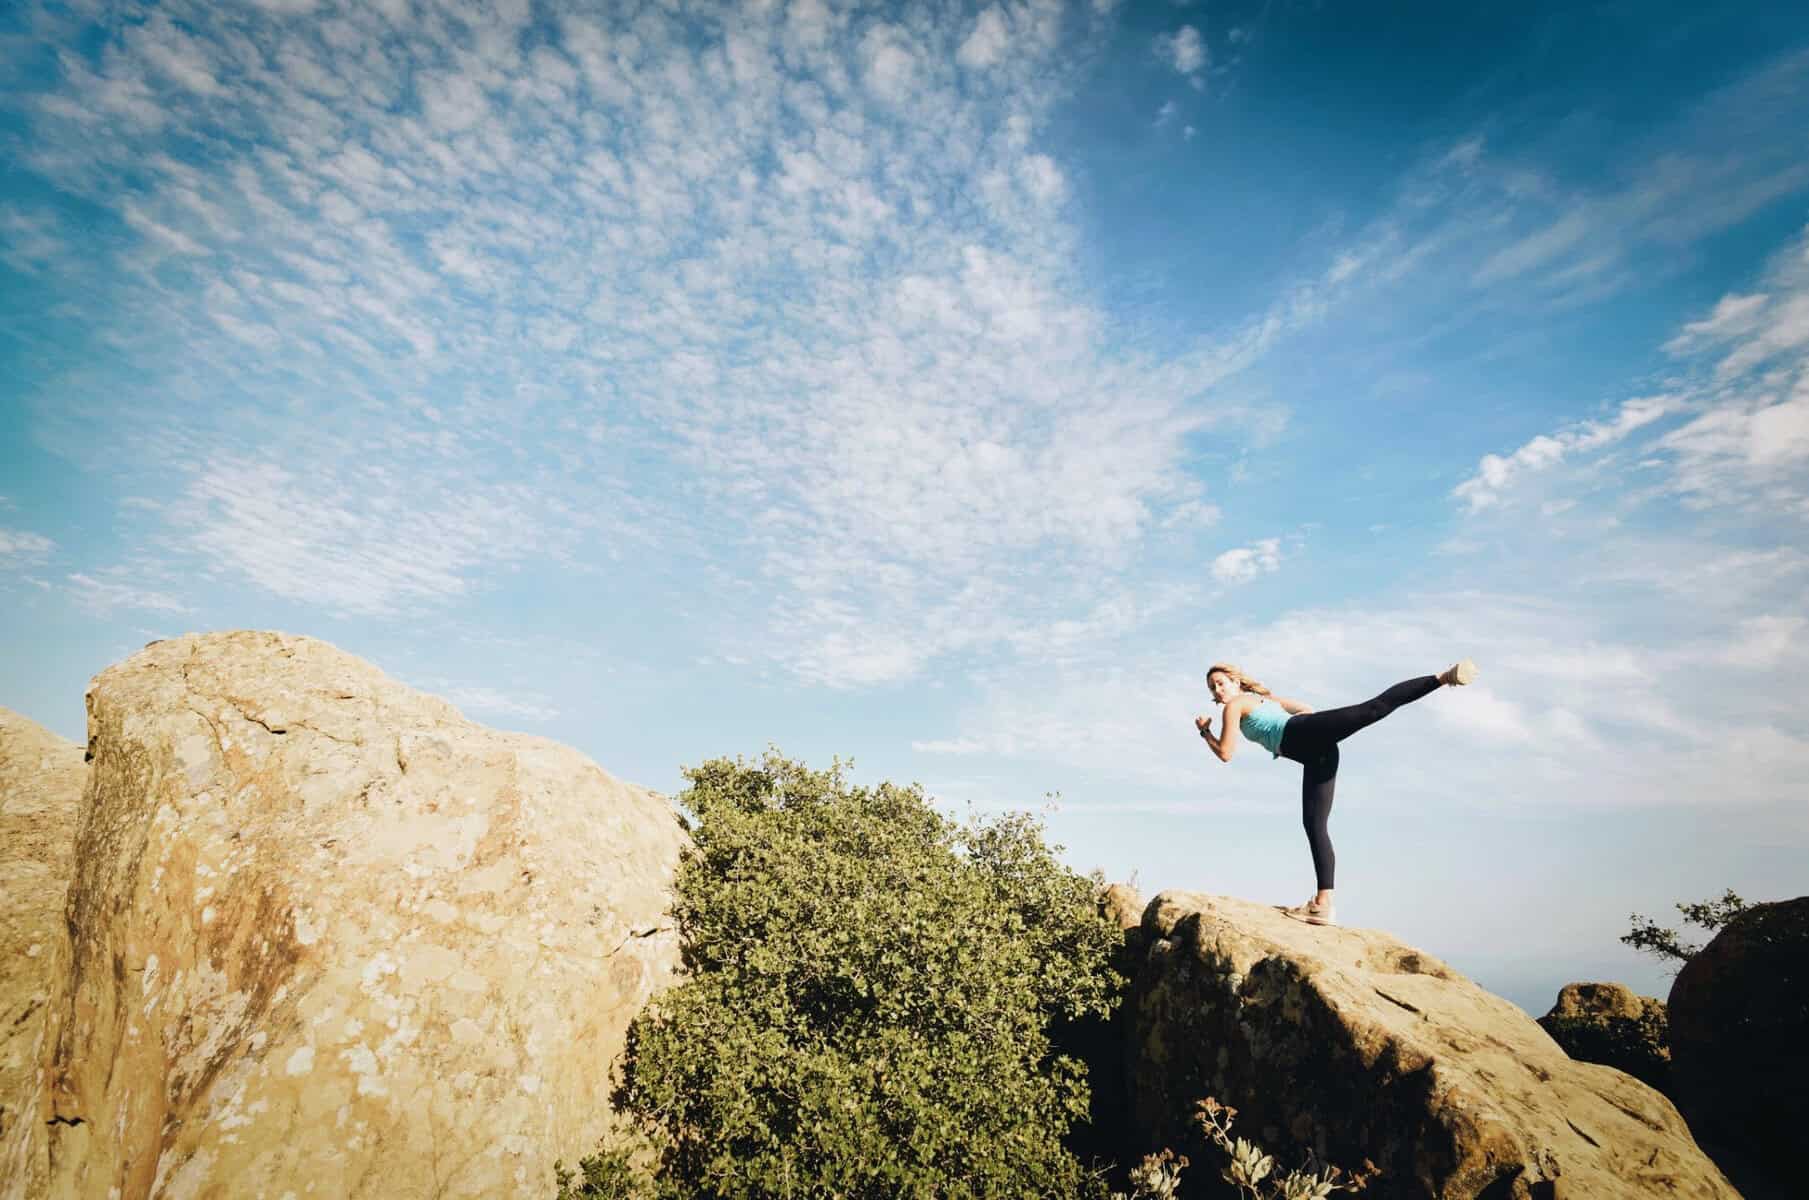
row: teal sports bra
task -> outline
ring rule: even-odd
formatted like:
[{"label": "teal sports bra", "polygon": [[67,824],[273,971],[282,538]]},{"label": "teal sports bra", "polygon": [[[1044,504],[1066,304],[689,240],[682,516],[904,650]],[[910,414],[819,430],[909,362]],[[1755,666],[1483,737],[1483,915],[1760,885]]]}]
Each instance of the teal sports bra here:
[{"label": "teal sports bra", "polygon": [[1239,728],[1247,738],[1269,750],[1273,758],[1278,756],[1284,727],[1291,716],[1271,701],[1266,699],[1240,718]]}]

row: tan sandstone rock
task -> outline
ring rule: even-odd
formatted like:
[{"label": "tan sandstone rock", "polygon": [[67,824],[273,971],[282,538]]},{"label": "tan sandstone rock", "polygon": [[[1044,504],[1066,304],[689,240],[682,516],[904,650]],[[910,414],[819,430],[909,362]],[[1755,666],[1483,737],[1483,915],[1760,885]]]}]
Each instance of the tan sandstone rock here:
[{"label": "tan sandstone rock", "polygon": [[1101,914],[1114,923],[1119,929],[1128,931],[1140,927],[1144,904],[1139,894],[1130,885],[1121,883],[1110,883],[1100,890],[1098,902]]},{"label": "tan sandstone rock", "polygon": [[1144,911],[1147,948],[1132,989],[1126,1068],[1140,1125],[1155,1142],[1186,1149],[1198,1163],[1223,1159],[1188,1135],[1193,1105],[1208,1094],[1239,1109],[1235,1132],[1261,1142],[1284,1162],[1298,1163],[1309,1147],[1320,1160],[1355,1168],[1367,1157],[1387,1171],[1366,1194],[1385,1198],[1630,1200],[1658,1195],[1739,1200],[1723,1175],[1696,1147],[1675,1108],[1659,1093],[1612,1068],[1572,1061],[1519,1007],[1487,993],[1439,961],[1376,930],[1307,926],[1263,905],[1225,897],[1164,891]]},{"label": "tan sandstone rock", "polygon": [[47,1126],[40,1115],[47,1012],[55,978],[66,964],[64,905],[73,862],[75,836],[85,774],[82,749],[10,710],[0,708],[0,1200],[44,1194],[48,1167]]},{"label": "tan sandstone rock", "polygon": [[676,968],[676,935],[662,924],[684,835],[660,797],[612,778],[579,753],[542,738],[491,731],[323,642],[276,634],[237,631],[161,641],[96,677],[88,692],[90,774],[71,893],[72,964],[54,1017],[52,1195],[81,1198],[482,1197],[548,1194],[554,1160],[590,1153],[610,1120],[608,1075],[631,1017]]}]

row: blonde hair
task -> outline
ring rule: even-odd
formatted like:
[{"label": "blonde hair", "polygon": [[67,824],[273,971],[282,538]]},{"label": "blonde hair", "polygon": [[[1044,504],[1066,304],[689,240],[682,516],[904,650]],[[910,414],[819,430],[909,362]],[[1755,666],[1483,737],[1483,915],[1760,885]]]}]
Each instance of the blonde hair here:
[{"label": "blonde hair", "polygon": [[1273,695],[1266,686],[1246,675],[1241,668],[1229,663],[1216,663],[1209,668],[1207,675],[1208,682],[1212,674],[1221,673],[1225,675],[1242,690],[1264,696]]}]

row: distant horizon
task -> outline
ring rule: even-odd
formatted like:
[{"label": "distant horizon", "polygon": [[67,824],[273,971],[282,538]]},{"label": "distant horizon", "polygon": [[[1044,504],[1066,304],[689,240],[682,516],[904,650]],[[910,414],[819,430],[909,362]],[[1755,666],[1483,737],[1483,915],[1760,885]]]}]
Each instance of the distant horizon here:
[{"label": "distant horizon", "polygon": [[1755,903],[1803,894],[1809,848],[1809,190],[1809,9],[1329,7],[1095,0],[853,7],[823,0],[684,6],[267,0],[223,11],[189,0],[95,11],[26,0],[0,22],[0,704],[79,742],[86,680],[151,640],[193,629],[270,628],[324,639],[487,724],[558,739],[624,780],[676,795],[683,764],[777,747],[815,767],[852,757],[856,782],[915,781],[953,810],[1041,809],[1070,866],[1141,884],[1298,904],[1315,884],[1300,816],[1300,768],[1247,745],[1222,765],[1193,731],[1216,660],[1323,709],[1474,657],[1478,683],[1428,696],[1346,742],[1332,821],[1340,921],[1387,930],[1538,1016],[1567,982],[1611,981],[1663,999],[1670,968],[1617,942],[1635,912],[1674,926],[1675,905],[1735,892]]}]

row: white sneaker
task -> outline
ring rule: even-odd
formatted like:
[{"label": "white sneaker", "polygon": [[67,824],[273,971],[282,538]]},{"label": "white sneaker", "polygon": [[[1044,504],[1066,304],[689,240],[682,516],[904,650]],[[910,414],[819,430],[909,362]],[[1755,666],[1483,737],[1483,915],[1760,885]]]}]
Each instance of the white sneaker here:
[{"label": "white sneaker", "polygon": [[1472,683],[1478,675],[1478,669],[1475,663],[1470,658],[1464,658],[1455,663],[1447,672],[1448,679],[1453,685],[1462,686]]},{"label": "white sneaker", "polygon": [[1306,904],[1281,909],[1283,913],[1291,918],[1315,925],[1336,926],[1334,905],[1329,904],[1321,906],[1310,900]]}]

